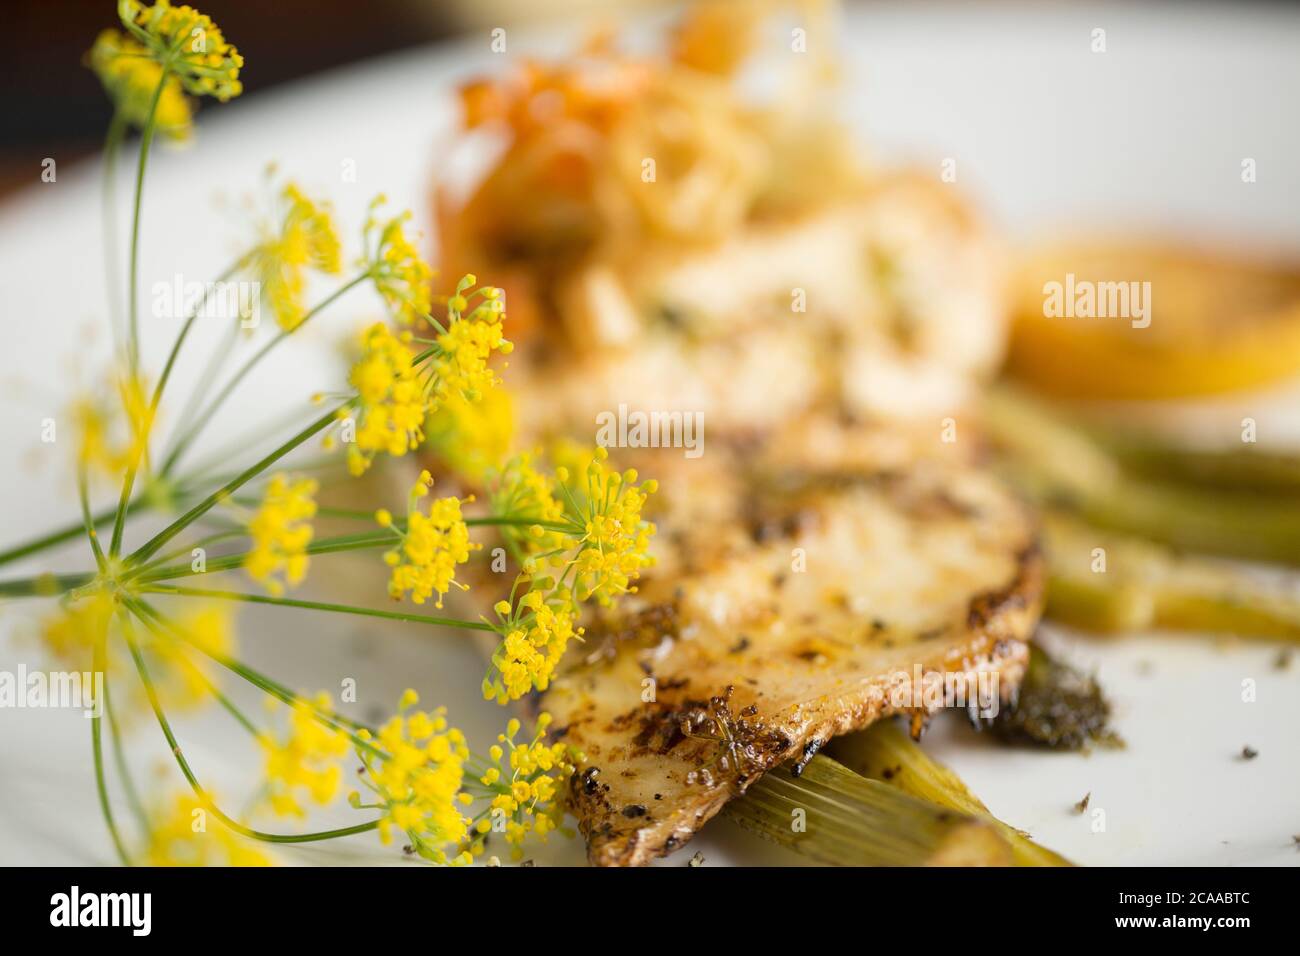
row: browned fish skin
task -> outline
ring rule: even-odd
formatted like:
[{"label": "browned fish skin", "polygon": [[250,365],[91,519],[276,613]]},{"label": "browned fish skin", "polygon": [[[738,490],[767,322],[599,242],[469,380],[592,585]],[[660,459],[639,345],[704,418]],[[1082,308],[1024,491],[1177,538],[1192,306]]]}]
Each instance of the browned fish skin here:
[{"label": "browned fish skin", "polygon": [[[993,477],[963,465],[929,461],[908,470],[818,481],[759,505],[766,531],[741,541],[718,528],[682,534],[667,561],[675,571],[645,584],[633,614],[594,625],[542,702],[560,734],[586,755],[571,785],[572,804],[594,865],[641,865],[684,844],[720,807],[770,768],[788,760],[807,760],[826,740],[896,712],[924,713],[931,704],[904,695],[917,673],[950,673],[969,683],[981,672],[995,672],[1004,698],[1018,682],[1028,657],[1025,643],[1041,611],[1042,570],[1031,519]],[[791,553],[798,547],[807,555],[807,571],[792,571]]]}]

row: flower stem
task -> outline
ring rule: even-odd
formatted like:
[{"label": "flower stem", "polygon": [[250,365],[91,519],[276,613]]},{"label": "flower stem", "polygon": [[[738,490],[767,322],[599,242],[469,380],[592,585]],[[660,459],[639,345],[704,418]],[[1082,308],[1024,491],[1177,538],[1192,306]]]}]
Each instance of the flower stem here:
[{"label": "flower stem", "polygon": [[[155,558],[125,575],[127,579],[136,579],[153,572],[165,569],[168,562],[176,559],[188,552],[225,540],[247,536],[247,529],[240,527],[216,532],[195,540]],[[180,566],[170,569],[180,573]]]},{"label": "flower stem", "polygon": [[209,356],[203,370],[198,377],[181,413],[176,420],[176,434],[183,434],[197,413],[204,397],[213,384],[223,368],[239,337],[240,323],[232,321],[228,323],[226,335]]},{"label": "flower stem", "polygon": [[[124,865],[130,866],[131,862],[116,824],[109,799],[104,771],[102,739],[102,715],[97,713],[92,716],[92,745],[96,782],[100,806],[118,856]],[[95,673],[101,674],[106,690],[108,677],[105,664],[105,644],[107,637],[106,631],[97,636],[93,653],[93,668]]]},{"label": "flower stem", "polygon": [[287,844],[313,842],[342,837],[370,831],[378,828],[378,820],[338,829],[300,834],[277,834],[254,830],[239,823],[222,811],[198,780],[185,757],[162,708],[155,688],[140,650],[127,621],[124,634],[148,699],[180,770],[206,808],[230,829],[246,837],[265,842]]},{"label": "flower stem", "polygon": [[129,366],[134,377],[139,367],[139,335],[137,311],[137,304],[139,269],[139,240],[143,190],[149,152],[155,132],[157,108],[170,74],[168,67],[164,65],[153,96],[147,119],[143,127],[136,177],[130,252],[129,290],[126,313],[129,321]]},{"label": "flower stem", "polygon": [[84,464],[78,468],[77,480],[79,500],[82,513],[84,530],[88,537],[96,563],[97,568],[102,572],[106,566],[105,558],[98,537],[97,531],[90,512],[85,468]]},{"label": "flower stem", "polygon": [[[153,394],[150,405],[150,413],[157,409],[179,354],[195,322],[205,306],[209,293],[214,286],[226,281],[246,264],[252,254],[245,254],[226,269],[211,283],[206,285],[202,294],[186,318],[169,354]],[[152,421],[152,413],[149,420]]]},{"label": "flower stem", "polygon": [[57,596],[90,583],[96,578],[94,573],[85,572],[61,575],[44,574],[28,578],[0,581],[0,597],[50,597]]},{"label": "flower stem", "polygon": [[[87,521],[78,520],[75,524],[71,524],[0,552],[0,565],[6,564],[72,540],[87,532]],[[113,521],[117,513],[116,507],[99,512],[91,517],[90,524],[97,527]],[[128,511],[133,512],[147,506],[146,500],[138,497],[129,507]]]},{"label": "flower stem", "polygon": [[238,661],[215,654],[205,646],[195,643],[185,631],[146,601],[128,598],[125,603],[153,632],[161,634],[161,628],[166,628],[172,635],[267,694],[288,705],[301,704],[309,707],[319,721],[348,735],[353,744],[383,759],[389,759],[383,751],[357,733],[362,730],[372,734],[371,728],[336,713],[320,709],[310,700],[303,698],[273,679]]},{"label": "flower stem", "polygon": [[341,613],[414,623],[495,632],[497,628],[487,622],[471,621],[401,612],[384,611],[356,606],[309,601],[240,592],[190,588],[167,585],[151,585],[140,589],[146,593],[151,593],[239,601],[250,603]]},{"label": "flower stem", "polygon": [[116,208],[117,161],[128,124],[124,112],[119,108],[114,113],[108,129],[104,149],[102,207],[105,278],[111,323],[116,351],[120,357],[123,349],[124,320],[121,312],[122,298],[117,258],[118,242]]},{"label": "flower stem", "polygon": [[369,272],[359,275],[337,289],[309,311],[297,325],[288,330],[282,330],[240,367],[212,401],[196,418],[193,424],[180,439],[164,461],[160,471],[163,476],[168,475],[186,451],[241,382],[271,351],[292,334],[302,328],[311,319],[356,286],[368,278]]},{"label": "flower stem", "polygon": [[109,553],[109,558],[116,558],[120,551],[125,522],[140,461],[146,457],[150,431],[165,388],[184,343],[207,300],[209,292],[215,284],[224,282],[239,269],[248,256],[243,256],[227,269],[211,284],[207,286],[185,320],[168,356],[158,382],[155,387],[144,419],[140,426],[144,432],[136,437],[139,446],[126,472],[115,518]]},{"label": "flower stem", "polygon": [[559,532],[572,533],[576,530],[572,524],[541,521],[534,518],[524,517],[497,516],[467,518],[464,522],[467,526],[523,526],[527,527],[538,526],[546,530]]},{"label": "flower stem", "polygon": [[[201,574],[222,572],[241,568],[251,551],[245,551],[221,556],[208,561],[203,571],[195,571],[189,564],[146,568],[127,576],[127,580],[137,580],[143,583],[150,583]],[[364,549],[394,544],[397,540],[390,529],[359,534],[330,537],[314,541],[305,548],[305,553],[314,555]]]},{"label": "flower stem", "polygon": [[219,688],[203,671],[191,664],[192,673],[204,686],[230,715],[255,739],[259,738],[261,732],[248,716],[226,695]]},{"label": "flower stem", "polygon": [[127,762],[122,741],[122,732],[117,720],[106,679],[104,687],[104,710],[108,719],[115,766],[122,781],[128,804],[143,832],[147,835],[151,834],[152,830]]},{"label": "flower stem", "polygon": [[129,557],[129,562],[133,564],[142,563],[183,530],[215,506],[290,452],[330,425],[335,419],[337,412],[349,406],[350,401],[325,414],[294,436],[194,506],[156,535]]}]

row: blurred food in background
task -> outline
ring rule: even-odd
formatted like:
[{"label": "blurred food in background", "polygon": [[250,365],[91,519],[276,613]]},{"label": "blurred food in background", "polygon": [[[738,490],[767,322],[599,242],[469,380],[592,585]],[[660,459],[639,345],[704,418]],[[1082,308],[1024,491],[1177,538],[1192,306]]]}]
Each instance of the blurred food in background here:
[{"label": "blurred food in background", "polygon": [[[1217,394],[1267,386],[1300,374],[1300,263],[1246,253],[1239,248],[1191,247],[1176,239],[1143,242],[1118,237],[1111,240],[1071,241],[1024,249],[1014,275],[1013,318],[1008,370],[1012,376],[1046,393],[1067,398],[1100,399],[1163,399]],[[1132,316],[1131,291],[1145,288],[1157,316]],[[1060,284],[1064,314],[1049,314],[1047,287]]]},{"label": "blurred food in background", "polygon": [[[972,383],[990,376],[1001,362],[1003,343],[1000,260],[991,234],[952,188],[914,172],[874,168],[863,161],[834,112],[834,65],[822,55],[791,50],[790,20],[756,18],[780,4],[706,4],[669,32],[660,55],[625,53],[611,35],[601,34],[561,63],[520,62],[462,88],[465,133],[490,142],[497,158],[474,185],[441,186],[436,201],[442,269],[447,275],[470,266],[492,276],[510,295],[513,336],[533,357],[515,369],[551,381],[545,413],[549,421],[587,421],[617,393],[629,406],[702,410],[714,430],[764,430],[813,410],[845,419],[928,420],[962,407]],[[557,376],[547,365],[547,350],[563,344],[563,362],[583,361],[582,373]],[[745,81],[758,68],[777,83],[757,96]],[[796,5],[803,17],[827,18],[831,8],[821,3]],[[765,53],[756,68],[749,55],[760,45]]]}]

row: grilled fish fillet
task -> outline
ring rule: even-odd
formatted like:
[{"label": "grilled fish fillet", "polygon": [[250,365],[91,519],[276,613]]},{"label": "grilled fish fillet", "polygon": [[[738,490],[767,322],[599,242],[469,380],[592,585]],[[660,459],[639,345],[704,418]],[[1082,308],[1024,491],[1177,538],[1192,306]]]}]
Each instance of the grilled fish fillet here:
[{"label": "grilled fish fillet", "polygon": [[[684,844],[706,821],[768,769],[788,760],[808,760],[826,740],[894,713],[924,714],[943,703],[939,695],[920,695],[921,684],[946,673],[973,703],[977,690],[995,689],[1004,700],[1019,680],[1028,655],[1025,643],[1040,613],[1043,579],[1032,520],[993,476],[958,461],[917,460],[904,470],[847,469],[760,477],[744,466],[689,464],[697,477],[687,486],[668,475],[660,487],[679,486],[694,508],[666,516],[660,566],[618,617],[595,621],[539,704],[555,716],[554,732],[585,755],[571,783],[571,803],[595,865],[641,865]],[[711,517],[701,499],[717,503]]]},{"label": "grilled fish fillet", "polygon": [[1005,339],[998,250],[978,221],[943,187],[908,175],[883,180],[870,193],[798,221],[755,225],[710,250],[691,249],[672,255],[642,253],[632,262],[599,262],[560,278],[562,331],[550,328],[553,338],[522,342],[511,364],[511,386],[523,394],[545,394],[546,402],[520,403],[520,431],[530,435],[562,425],[590,433],[596,415],[621,403],[633,409],[702,413],[711,434],[757,434],[810,414],[847,414],[858,420],[927,423],[958,413],[977,384],[991,376],[1000,363]]}]

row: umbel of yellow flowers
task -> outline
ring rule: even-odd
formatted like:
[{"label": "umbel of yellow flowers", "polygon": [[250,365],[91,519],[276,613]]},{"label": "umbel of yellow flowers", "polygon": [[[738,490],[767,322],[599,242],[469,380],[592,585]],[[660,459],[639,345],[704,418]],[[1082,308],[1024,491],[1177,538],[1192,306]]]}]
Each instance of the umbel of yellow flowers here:
[{"label": "umbel of yellow flowers", "polygon": [[244,60],[211,19],[188,6],[173,6],[165,0],[148,7],[134,0],[120,0],[117,11],[125,32],[112,29],[102,31],[87,56],[87,64],[96,73],[123,120],[137,128],[143,128],[153,114],[158,130],[172,139],[184,139],[191,133],[192,111],[185,94],[214,97],[223,103],[243,92],[239,76]]},{"label": "umbel of yellow flowers", "polygon": [[[309,274],[338,275],[345,258],[331,209],[290,182],[274,189],[274,208],[228,273],[254,276],[279,329],[209,398],[202,375],[167,453],[154,461],[153,427],[173,365],[199,312],[186,316],[156,383],[141,373],[136,319],[140,204],[152,133],[186,137],[192,128],[192,96],[224,101],[240,94],[242,59],[211,19],[187,6],[120,0],[120,28],[101,32],[87,58],[117,109],[109,141],[115,150],[127,125],[142,129],[127,302],[132,334],[127,370],[114,379],[114,401],[83,403],[76,417],[83,429],[75,460],[85,534],[96,564],[90,571],[2,582],[5,596],[61,599],[41,634],[49,652],[79,669],[104,673],[106,719],[89,720],[97,785],[109,794],[103,737],[120,747],[120,725],[151,711],[193,793],[170,802],[132,800],[144,844],[129,850],[109,795],[99,803],[119,858],[126,863],[267,863],[248,841],[307,842],[376,831],[385,844],[403,834],[406,851],[436,863],[466,863],[485,850],[488,834],[502,833],[516,855],[527,837],[546,838],[564,818],[560,796],[581,755],[545,739],[549,717],[542,713],[529,740],[514,719],[485,755],[475,754],[441,709],[419,710],[413,690],[403,695],[395,715],[374,730],[334,710],[329,694],[300,694],[238,660],[229,609],[245,602],[494,631],[500,640],[483,694],[503,704],[548,686],[588,601],[607,605],[635,589],[655,529],[641,514],[656,485],[610,467],[602,450],[554,457],[572,466],[547,471],[534,454],[508,458],[509,422],[486,442],[473,424],[510,415],[494,362],[510,352],[502,292],[461,277],[438,319],[432,315],[431,275],[407,229],[409,213],[382,219],[369,210],[358,273],[311,309],[305,301]],[[390,320],[367,327],[340,401],[268,455],[227,475],[178,470],[186,452],[234,388],[264,355],[352,287],[370,283],[388,307]],[[304,581],[313,555],[381,547],[390,570],[388,596],[439,606],[480,544],[471,540],[471,526],[494,526],[523,566],[507,599],[495,604],[495,623],[287,598],[283,593]],[[264,769],[253,812],[303,819],[310,806],[332,803],[358,768],[361,788],[348,801],[369,819],[340,829],[290,834],[262,832],[223,812],[175,740],[167,712],[218,700],[251,735]],[[406,515],[316,506],[319,482],[278,470],[277,463],[316,436],[330,442],[350,423],[346,469],[359,476],[381,455],[400,457],[420,448],[429,416],[442,412],[438,454],[468,464],[487,497],[428,497],[434,479],[426,470],[409,492]],[[249,716],[218,685],[224,668],[286,706],[262,722]],[[95,519],[88,498],[92,474],[123,482],[116,511]],[[137,508],[175,519],[132,551],[128,546],[127,521]],[[318,512],[340,521],[379,522],[379,529],[318,539],[312,525]],[[266,593],[203,588],[203,576],[243,569]],[[0,561],[32,554],[69,537],[60,532],[5,552]],[[236,539],[245,549],[207,558],[207,546]],[[118,761],[124,792],[135,793],[126,761]],[[214,824],[199,832],[186,824],[200,812]],[[105,548],[98,530],[110,520],[114,531]],[[198,524],[220,516],[227,522],[215,531]],[[237,497],[261,484],[258,500]]]}]

